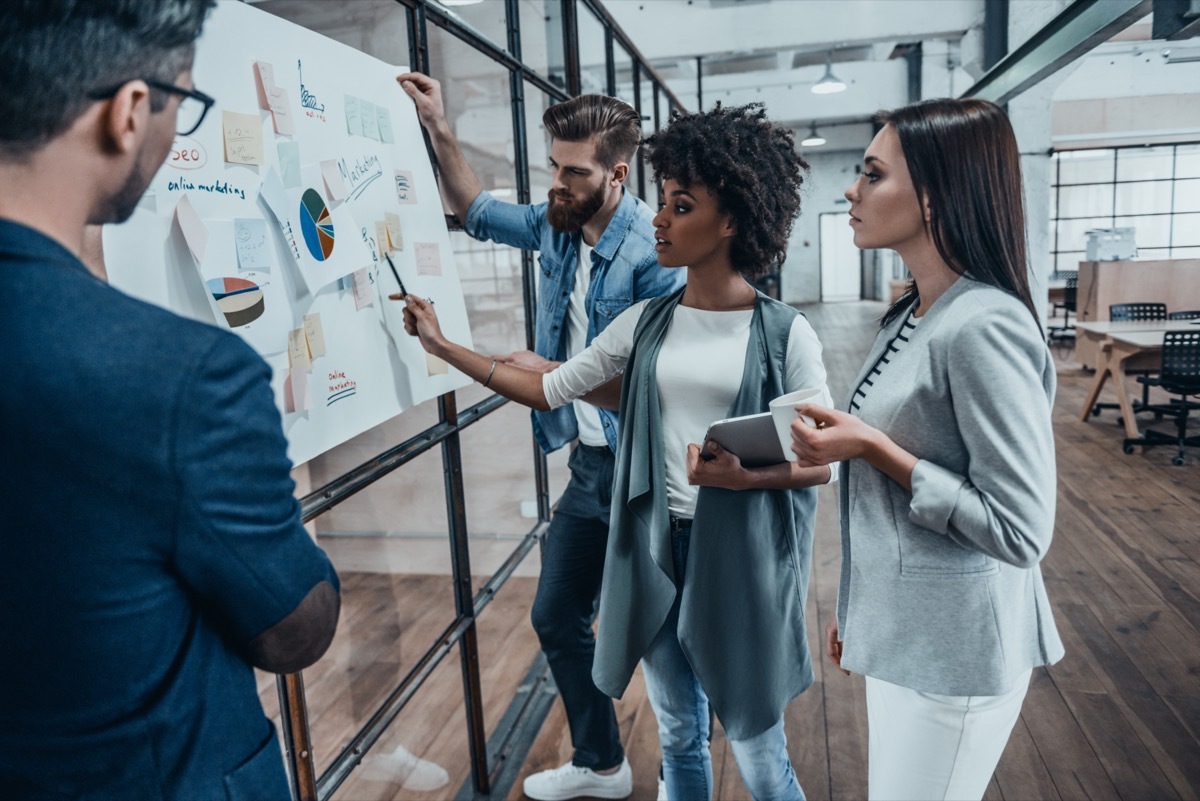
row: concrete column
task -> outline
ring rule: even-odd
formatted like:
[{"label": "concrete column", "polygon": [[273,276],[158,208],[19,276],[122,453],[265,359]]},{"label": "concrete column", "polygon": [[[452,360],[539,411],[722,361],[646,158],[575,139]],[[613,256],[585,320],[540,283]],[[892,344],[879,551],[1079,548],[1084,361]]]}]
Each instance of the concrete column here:
[{"label": "concrete column", "polygon": [[[1050,255],[1053,240],[1050,222],[1050,188],[1052,177],[1050,152],[1052,145],[1052,106],[1054,94],[1059,85],[1076,67],[1072,64],[1027,90],[1008,103],[1008,113],[1014,129],[1022,156],[1021,161],[1024,187],[1030,278],[1033,299],[1040,316],[1044,316],[1048,302],[1047,282],[1053,267]],[[1010,7],[1008,37],[1010,49],[1018,47],[1069,5],[1069,0],[1014,0]]]}]

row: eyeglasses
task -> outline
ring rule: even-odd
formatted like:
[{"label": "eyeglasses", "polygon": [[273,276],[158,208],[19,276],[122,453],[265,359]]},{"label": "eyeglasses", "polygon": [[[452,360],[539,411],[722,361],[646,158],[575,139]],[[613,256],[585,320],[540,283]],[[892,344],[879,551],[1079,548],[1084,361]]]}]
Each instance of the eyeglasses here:
[{"label": "eyeglasses", "polygon": [[[167,83],[148,78],[142,79],[150,87],[182,97],[177,114],[176,131],[178,135],[190,135],[199,128],[211,107],[215,104],[216,100],[207,94],[194,89],[187,89]],[[86,95],[89,99],[100,100],[113,97],[128,81],[112,87],[90,92]]]}]

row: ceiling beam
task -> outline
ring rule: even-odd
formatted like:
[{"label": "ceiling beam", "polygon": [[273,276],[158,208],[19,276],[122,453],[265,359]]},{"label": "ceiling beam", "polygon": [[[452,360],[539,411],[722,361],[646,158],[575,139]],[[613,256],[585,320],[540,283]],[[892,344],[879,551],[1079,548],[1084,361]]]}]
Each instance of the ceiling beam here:
[{"label": "ceiling beam", "polygon": [[1152,35],[1154,39],[1181,40],[1200,35],[1200,0],[1154,0],[1154,13],[1152,25]]},{"label": "ceiling beam", "polygon": [[1151,12],[1154,0],[1076,0],[1022,45],[1007,55],[964,93],[962,97],[975,97],[1003,104],[1057,71],[1110,37]]}]

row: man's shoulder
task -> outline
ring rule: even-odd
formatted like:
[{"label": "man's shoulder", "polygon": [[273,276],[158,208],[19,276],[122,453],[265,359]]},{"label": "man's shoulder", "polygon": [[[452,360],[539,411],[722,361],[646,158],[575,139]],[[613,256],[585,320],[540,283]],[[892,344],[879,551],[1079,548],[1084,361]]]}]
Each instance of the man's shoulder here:
[{"label": "man's shoulder", "polygon": [[80,343],[109,355],[102,362],[117,358],[140,364],[148,375],[189,375],[201,368],[208,355],[218,350],[236,363],[252,364],[263,361],[239,337],[212,324],[189,318],[130,295],[118,288],[83,275],[66,278],[75,286],[49,314],[80,334]]},{"label": "man's shoulder", "polygon": [[627,222],[625,232],[616,250],[617,258],[624,260],[640,270],[658,266],[655,244],[653,219],[655,214],[646,203],[636,196],[632,196],[633,203],[627,211]]}]

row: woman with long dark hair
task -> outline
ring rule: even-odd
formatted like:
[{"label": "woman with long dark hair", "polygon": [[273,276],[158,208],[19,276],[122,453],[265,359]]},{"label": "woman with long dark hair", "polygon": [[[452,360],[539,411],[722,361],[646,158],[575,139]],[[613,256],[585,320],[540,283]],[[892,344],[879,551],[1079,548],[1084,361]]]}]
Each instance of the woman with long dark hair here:
[{"label": "woman with long dark hair", "polygon": [[797,389],[826,387],[820,344],[803,314],[756,291],[747,281],[782,263],[798,208],[805,164],[795,151],[792,131],[769,121],[761,107],[753,105],[678,117],[647,141],[650,163],[662,184],[663,206],[654,221],[659,264],[687,271],[687,286],[669,296],[635,304],[610,323],[585,350],[545,375],[503,364],[445,340],[429,304],[410,296],[405,312],[406,326],[428,350],[499,393],[536,408],[564,405],[623,373],[619,438],[593,676],[601,691],[620,697],[640,662],[659,727],[667,796],[676,801],[704,801],[712,796],[709,703],[724,727],[743,778],[753,798],[798,801],[804,796],[787,754],[783,708],[813,682],[804,618],[816,497],[814,486],[832,479],[830,467],[783,464],[749,469],[714,443],[703,457],[700,448],[708,424],[716,419],[765,412],[772,398]]},{"label": "woman with long dark hair", "polygon": [[980,799],[1020,712],[1033,667],[1055,663],[1063,654],[1038,564],[1052,541],[1056,493],[1055,454],[1050,418],[1056,374],[1029,291],[1018,149],[1010,123],[1000,107],[986,101],[942,99],[922,102],[879,115],[882,128],[865,153],[863,173],[845,193],[857,247],[894,249],[914,277],[908,291],[888,310],[868,359],[853,386],[846,413],[801,406],[819,426],[792,425],[793,449],[803,465],[843,463],[841,494],[842,565],[837,615],[826,627],[826,654],[841,670],[865,675],[869,726],[869,795],[871,799]]}]

